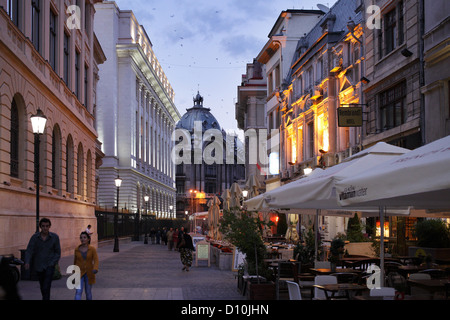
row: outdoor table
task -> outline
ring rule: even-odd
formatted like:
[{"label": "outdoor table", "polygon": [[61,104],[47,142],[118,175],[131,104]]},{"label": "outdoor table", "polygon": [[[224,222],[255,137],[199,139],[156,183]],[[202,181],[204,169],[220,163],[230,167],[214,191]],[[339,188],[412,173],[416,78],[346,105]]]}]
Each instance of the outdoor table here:
[{"label": "outdoor table", "polygon": [[408,275],[412,273],[416,273],[420,271],[422,271],[428,269],[424,266],[410,265],[405,265],[407,266],[402,266],[398,267],[398,270],[403,276],[408,277]]},{"label": "outdoor table", "polygon": [[357,273],[361,272],[360,270],[356,270],[351,268],[336,268],[335,272],[328,268],[316,268],[314,269],[310,269],[311,271],[312,272],[317,275],[329,275],[335,273],[343,273],[347,272],[352,273]]},{"label": "outdoor table", "polygon": [[[313,287],[323,290],[328,301],[334,298],[346,298],[350,300],[350,291],[355,291],[360,292],[365,290],[368,288],[364,285],[362,285],[350,283],[344,283],[340,284],[331,284],[313,285]],[[335,296],[335,294],[340,291],[345,291],[345,295],[343,296]],[[329,294],[327,293],[331,293],[331,297]]]},{"label": "outdoor table", "polygon": [[408,279],[407,281],[409,286],[417,286],[422,288],[428,291],[432,294],[435,292],[444,292],[445,290],[445,286],[450,283],[450,279],[413,279],[415,280]]}]

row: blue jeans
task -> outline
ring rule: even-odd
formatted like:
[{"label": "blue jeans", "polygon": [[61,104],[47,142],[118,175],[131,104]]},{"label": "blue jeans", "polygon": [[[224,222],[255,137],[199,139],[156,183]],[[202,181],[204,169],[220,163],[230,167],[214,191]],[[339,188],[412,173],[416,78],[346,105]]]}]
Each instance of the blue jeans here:
[{"label": "blue jeans", "polygon": [[87,274],[85,274],[81,277],[80,282],[80,289],[76,289],[75,300],[81,300],[82,294],[85,288],[86,300],[92,300],[92,290],[91,292],[92,287],[89,283],[89,280]]}]

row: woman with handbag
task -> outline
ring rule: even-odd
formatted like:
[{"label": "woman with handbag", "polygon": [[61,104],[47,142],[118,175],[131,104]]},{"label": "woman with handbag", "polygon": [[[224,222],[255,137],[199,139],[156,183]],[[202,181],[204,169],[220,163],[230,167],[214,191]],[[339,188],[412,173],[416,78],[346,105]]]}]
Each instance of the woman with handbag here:
[{"label": "woman with handbag", "polygon": [[178,249],[179,247],[180,254],[180,258],[183,265],[182,271],[183,270],[189,271],[189,267],[191,267],[193,259],[193,255],[192,253],[194,250],[193,242],[191,237],[188,233],[187,230],[182,230],[180,233],[179,242]]}]

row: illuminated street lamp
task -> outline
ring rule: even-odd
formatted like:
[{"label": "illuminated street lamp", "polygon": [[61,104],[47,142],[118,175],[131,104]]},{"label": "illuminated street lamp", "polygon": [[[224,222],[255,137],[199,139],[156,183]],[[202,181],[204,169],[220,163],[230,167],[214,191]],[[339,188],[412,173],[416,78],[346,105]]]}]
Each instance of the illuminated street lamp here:
[{"label": "illuminated street lamp", "polygon": [[47,120],[47,118],[39,108],[36,114],[30,117],[32,125],[32,129],[35,137],[35,171],[36,193],[36,232],[39,232],[39,203],[40,181],[40,136],[44,133]]},{"label": "illuminated street lamp", "polygon": [[117,189],[117,201],[116,210],[114,218],[114,247],[113,252],[119,252],[119,248],[118,231],[118,221],[119,201],[119,191],[122,181],[122,179],[118,176],[115,180],[115,185]]},{"label": "illuminated street lamp", "polygon": [[148,205],[149,197],[147,194],[145,197],[144,195],[144,199],[146,206],[146,210],[145,227],[145,231],[144,244],[148,244],[148,238],[147,229],[148,213]]}]

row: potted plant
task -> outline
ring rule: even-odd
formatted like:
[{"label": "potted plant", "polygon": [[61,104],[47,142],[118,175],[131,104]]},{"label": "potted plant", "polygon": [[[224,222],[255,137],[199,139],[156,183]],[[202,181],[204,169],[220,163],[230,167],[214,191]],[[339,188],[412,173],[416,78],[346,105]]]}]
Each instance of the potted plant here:
[{"label": "potted plant", "polygon": [[336,238],[332,240],[330,248],[330,253],[329,260],[331,264],[331,271],[335,273],[336,267],[336,266],[342,258],[343,255],[345,250],[344,251],[345,242],[340,238]]},{"label": "potted plant", "polygon": [[[415,224],[414,233],[417,238],[417,246],[409,247],[409,255],[414,256],[421,252],[424,257],[431,255],[433,261],[437,259],[445,260],[450,258],[450,227],[443,221],[439,219],[424,219],[419,221]],[[428,264],[430,259],[428,258]]]},{"label": "potted plant", "polygon": [[[263,261],[266,255],[266,248],[262,236],[264,225],[271,225],[259,219],[257,214],[236,208],[232,208],[230,211],[225,210],[220,222],[220,230],[224,237],[245,255],[246,267],[246,273],[249,275],[254,275],[256,279],[248,281],[247,286],[250,299],[259,299],[263,300],[270,299],[274,299],[275,295],[275,285],[272,281],[268,281],[273,277],[271,271]],[[243,277],[243,272],[237,275]]]},{"label": "potted plant", "polygon": [[[310,268],[313,268],[314,264],[315,256],[315,236],[312,228],[308,228],[308,230],[304,232],[302,236],[305,243],[298,242],[297,246],[294,249],[294,258],[301,262],[300,266],[301,270],[301,273],[308,273]],[[318,248],[321,248],[321,245],[319,241]],[[318,255],[321,253],[319,251]]]}]

